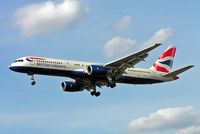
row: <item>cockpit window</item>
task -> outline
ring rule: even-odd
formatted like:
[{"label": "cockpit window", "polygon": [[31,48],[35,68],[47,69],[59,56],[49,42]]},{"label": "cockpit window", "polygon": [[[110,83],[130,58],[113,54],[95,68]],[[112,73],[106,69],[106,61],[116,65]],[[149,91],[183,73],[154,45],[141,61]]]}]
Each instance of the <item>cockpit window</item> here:
[{"label": "cockpit window", "polygon": [[21,59],[17,60],[13,62],[23,62],[23,60]]}]

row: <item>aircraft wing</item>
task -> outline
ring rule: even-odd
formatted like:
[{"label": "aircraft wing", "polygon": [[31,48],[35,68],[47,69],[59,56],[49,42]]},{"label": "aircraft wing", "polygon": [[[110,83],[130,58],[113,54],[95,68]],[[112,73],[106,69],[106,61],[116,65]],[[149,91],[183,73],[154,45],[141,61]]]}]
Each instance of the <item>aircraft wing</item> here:
[{"label": "aircraft wing", "polygon": [[148,56],[148,52],[149,52],[154,49],[161,45],[162,44],[156,44],[147,48],[132,54],[126,56],[111,62],[105,64],[104,66],[108,67],[112,69],[115,76],[115,77],[124,73],[124,72],[127,68],[132,67],[141,61],[145,61],[143,60]]}]

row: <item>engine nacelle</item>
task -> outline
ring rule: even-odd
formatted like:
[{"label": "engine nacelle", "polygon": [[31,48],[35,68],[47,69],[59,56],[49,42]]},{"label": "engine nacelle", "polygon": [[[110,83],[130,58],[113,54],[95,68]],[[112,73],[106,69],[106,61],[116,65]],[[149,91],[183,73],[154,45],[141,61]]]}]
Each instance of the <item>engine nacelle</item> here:
[{"label": "engine nacelle", "polygon": [[65,81],[61,83],[61,89],[62,91],[71,92],[76,92],[83,91],[84,90],[83,86],[79,83],[77,82]]},{"label": "engine nacelle", "polygon": [[88,75],[105,76],[109,73],[109,71],[110,69],[106,67],[99,65],[91,65],[87,67],[87,71],[86,71]]}]

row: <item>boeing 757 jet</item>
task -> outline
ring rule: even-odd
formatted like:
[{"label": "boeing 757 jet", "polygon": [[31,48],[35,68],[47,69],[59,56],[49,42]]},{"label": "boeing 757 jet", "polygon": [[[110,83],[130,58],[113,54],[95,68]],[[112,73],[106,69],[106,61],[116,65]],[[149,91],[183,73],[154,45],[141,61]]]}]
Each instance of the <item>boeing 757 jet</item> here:
[{"label": "boeing 757 jet", "polygon": [[142,61],[147,57],[149,52],[161,45],[162,44],[156,44],[147,48],[129,55],[105,64],[103,64],[88,62],[77,61],[57,59],[40,57],[30,56],[23,57],[16,60],[10,65],[9,64],[9,69],[16,72],[28,74],[31,78],[31,84],[35,86],[36,82],[34,79],[34,75],[38,74],[41,75],[59,76],[64,77],[68,77],[74,79],[74,81],[65,81],[61,82],[61,90],[68,92],[76,92],[86,90],[90,91],[91,95],[96,97],[100,95],[100,92],[95,88],[98,87],[106,86],[114,89],[117,83],[134,84],[150,84],[166,82],[176,80],[179,78],[178,75],[187,70],[193,67],[192,65],[187,66],[171,72],[170,71],[172,67],[174,56],[175,56],[176,48],[175,46],[169,46],[166,51],[164,51],[154,64],[150,68],[144,69],[146,68],[135,68],[134,66],[138,63]]}]

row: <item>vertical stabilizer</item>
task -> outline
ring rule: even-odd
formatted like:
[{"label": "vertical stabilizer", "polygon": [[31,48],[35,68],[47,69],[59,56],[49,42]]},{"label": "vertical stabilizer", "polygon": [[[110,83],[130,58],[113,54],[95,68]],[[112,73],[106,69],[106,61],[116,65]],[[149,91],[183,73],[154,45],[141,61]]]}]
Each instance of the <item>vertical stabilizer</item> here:
[{"label": "vertical stabilizer", "polygon": [[167,48],[168,49],[164,51],[154,64],[152,65],[151,69],[161,72],[165,73],[169,73],[172,67],[174,58],[176,51],[176,47],[174,46],[170,46]]}]

